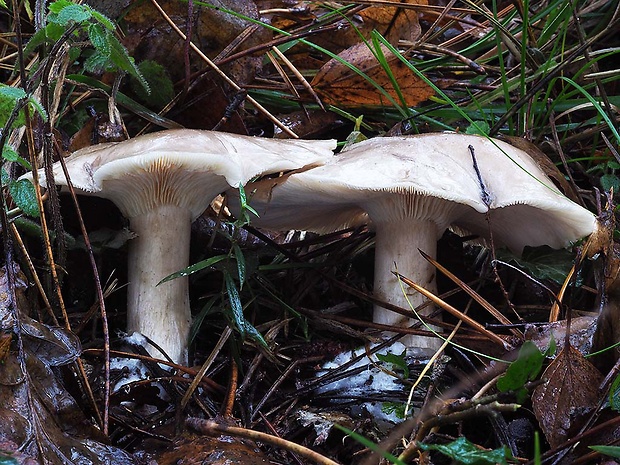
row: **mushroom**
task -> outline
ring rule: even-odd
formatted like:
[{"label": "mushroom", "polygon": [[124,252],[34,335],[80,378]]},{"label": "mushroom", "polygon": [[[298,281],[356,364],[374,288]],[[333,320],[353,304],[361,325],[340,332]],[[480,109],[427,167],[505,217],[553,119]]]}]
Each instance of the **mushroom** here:
[{"label": "mushroom", "polygon": [[[302,229],[323,232],[361,222],[365,211],[376,229],[374,294],[378,299],[406,309],[423,304],[424,297],[412,290],[403,291],[398,279],[391,271],[397,271],[431,292],[436,293],[435,268],[418,253],[418,249],[435,258],[437,240],[451,224],[486,238],[489,234],[488,211],[494,244],[507,246],[515,253],[520,254],[524,246],[548,245],[558,249],[591,233],[595,227],[595,216],[562,195],[535,162],[523,151],[500,141],[477,136],[451,133],[435,133],[402,137],[376,138],[361,142],[342,152],[325,165],[278,179],[267,179],[246,185],[251,206],[257,210],[259,217],[252,221],[254,225],[275,229]],[[400,327],[411,325],[417,319],[404,317],[375,304],[373,322]],[[436,349],[441,341],[435,338],[407,335],[403,342],[410,347]],[[422,314],[430,314],[428,307]]]},{"label": "mushroom", "polygon": [[[130,222],[130,227],[138,237],[130,241],[128,273],[128,330],[140,332],[150,338],[175,362],[187,364],[187,350],[191,316],[189,302],[187,277],[180,277],[158,285],[163,278],[189,266],[190,225],[218,194],[231,187],[238,188],[257,175],[295,169],[324,162],[333,157],[334,141],[277,140],[206,131],[181,129],[157,132],[118,143],[106,143],[79,150],[68,157],[65,161],[73,186],[81,193],[106,198],[114,202]],[[58,161],[53,168],[56,185],[68,185],[61,166]],[[41,183],[45,183],[44,174],[41,170]]]}]

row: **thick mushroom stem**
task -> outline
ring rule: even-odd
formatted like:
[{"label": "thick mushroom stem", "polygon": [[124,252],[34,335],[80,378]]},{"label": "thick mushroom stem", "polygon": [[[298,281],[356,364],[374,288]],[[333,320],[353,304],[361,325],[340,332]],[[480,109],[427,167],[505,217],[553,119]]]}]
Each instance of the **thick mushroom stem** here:
[{"label": "thick mushroom stem", "polygon": [[[180,277],[157,286],[163,278],[188,266],[191,225],[191,214],[188,209],[170,205],[162,205],[144,214],[130,218],[130,228],[139,236],[130,241],[128,272],[129,279],[128,290],[128,331],[137,331],[151,339],[174,361],[181,364],[187,364],[187,352],[191,315],[189,301],[187,277]],[[154,349],[150,353],[158,355]]]},{"label": "thick mushroom stem", "polygon": [[[398,279],[391,271],[397,271],[402,275],[430,291],[436,294],[435,268],[420,255],[418,248],[432,257],[436,256],[438,233],[438,226],[434,221],[406,218],[397,220],[376,223],[374,296],[384,301],[405,309],[415,308],[427,300],[422,295],[405,285],[401,286]],[[400,327],[407,327],[416,322],[416,318],[408,318],[375,304],[373,322]],[[441,344],[441,340],[437,338],[412,335],[402,337],[401,342],[409,347],[426,348],[436,350]],[[432,305],[424,308],[420,313],[424,315],[430,314],[434,308]]]}]

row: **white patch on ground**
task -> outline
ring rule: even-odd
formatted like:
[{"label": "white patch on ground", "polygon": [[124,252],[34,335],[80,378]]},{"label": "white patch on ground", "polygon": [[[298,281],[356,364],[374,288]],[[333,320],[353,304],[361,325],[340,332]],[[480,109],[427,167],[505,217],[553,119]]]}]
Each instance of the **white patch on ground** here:
[{"label": "white patch on ground", "polygon": [[[332,382],[322,386],[315,391],[319,394],[332,394],[342,397],[350,398],[375,396],[395,391],[402,392],[406,387],[402,385],[398,378],[389,372],[392,368],[389,363],[381,362],[375,354],[385,355],[389,353],[399,356],[403,354],[408,358],[412,356],[421,356],[415,350],[407,349],[400,341],[384,348],[369,356],[365,355],[368,351],[363,347],[350,352],[344,352],[340,354],[333,360],[324,364],[321,370],[316,373],[318,378],[332,371],[346,371],[361,369],[359,373]],[[383,402],[390,402],[388,397],[383,401],[378,401],[361,402],[353,406],[350,411],[352,415],[360,415],[365,409],[378,423],[387,422],[393,424],[399,423],[404,420],[393,413],[386,414],[382,409]],[[345,363],[359,356],[363,356],[358,361],[345,369],[341,368]],[[335,403],[347,401],[343,399],[334,399]],[[424,357],[421,362],[428,362],[428,358]]]}]

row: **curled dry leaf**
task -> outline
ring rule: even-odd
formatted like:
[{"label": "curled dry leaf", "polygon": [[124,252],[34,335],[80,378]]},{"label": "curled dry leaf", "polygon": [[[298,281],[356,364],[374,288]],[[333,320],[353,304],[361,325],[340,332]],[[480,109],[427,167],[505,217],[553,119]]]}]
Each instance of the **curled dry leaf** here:
[{"label": "curled dry leaf", "polygon": [[581,426],[598,403],[600,394],[597,388],[601,384],[602,377],[599,371],[578,351],[571,346],[566,346],[550,364],[543,374],[545,382],[534,390],[532,397],[533,409],[536,417],[551,447],[556,447],[562,443]]},{"label": "curled dry leaf", "polygon": [[[311,84],[316,91],[321,97],[324,103],[351,107],[364,106],[389,106],[390,102],[369,80],[354,71],[337,59],[331,59],[322,67],[314,78]],[[407,106],[414,106],[427,99],[434,94],[432,88],[419,78],[401,61],[385,47],[381,44],[381,50],[401,91]],[[395,101],[400,102],[399,98],[390,78],[370,49],[365,43],[359,43],[338,54],[340,58],[356,67],[364,73],[373,81],[384,89]]]}]

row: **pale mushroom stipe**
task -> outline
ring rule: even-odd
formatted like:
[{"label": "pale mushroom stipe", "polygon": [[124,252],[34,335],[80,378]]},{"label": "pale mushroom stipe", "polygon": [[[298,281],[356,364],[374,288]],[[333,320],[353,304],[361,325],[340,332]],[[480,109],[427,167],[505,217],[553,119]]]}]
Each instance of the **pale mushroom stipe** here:
[{"label": "pale mushroom stipe", "polygon": [[[323,163],[332,158],[335,141],[278,140],[207,131],[181,129],[164,131],[137,137],[123,142],[102,144],[79,150],[65,159],[71,181],[78,193],[106,198],[114,202],[129,221],[131,230],[138,236],[129,242],[127,330],[140,332],[155,341],[174,362],[186,363],[191,317],[187,277],[180,277],[158,285],[163,278],[189,266],[190,223],[202,213],[217,195],[232,187],[239,187],[258,175],[297,169]],[[58,161],[53,167],[56,185],[68,185]],[[40,182],[45,185],[45,173],[40,170]],[[151,348],[152,355],[160,355]]]},{"label": "pale mushroom stipe", "polygon": [[[325,165],[278,179],[267,179],[246,185],[250,204],[260,216],[252,221],[255,226],[277,229],[303,229],[318,232],[332,231],[363,222],[367,213],[376,232],[374,295],[381,300],[408,310],[425,302],[425,297],[407,288],[405,297],[398,279],[393,273],[397,268],[399,273],[432,292],[436,293],[435,270],[419,253],[418,249],[435,258],[438,239],[451,224],[487,239],[491,229],[495,246],[504,245],[519,255],[525,246],[547,245],[558,249],[593,232],[596,222],[593,214],[562,195],[527,153],[501,141],[477,136],[451,133],[435,133],[414,136],[376,138],[361,142],[342,152]],[[375,323],[404,327],[417,321],[375,305],[373,319]],[[410,347],[437,349],[442,341],[436,338],[407,335],[401,341]],[[428,315],[428,308],[422,313]]]}]

